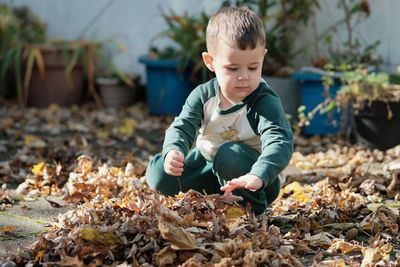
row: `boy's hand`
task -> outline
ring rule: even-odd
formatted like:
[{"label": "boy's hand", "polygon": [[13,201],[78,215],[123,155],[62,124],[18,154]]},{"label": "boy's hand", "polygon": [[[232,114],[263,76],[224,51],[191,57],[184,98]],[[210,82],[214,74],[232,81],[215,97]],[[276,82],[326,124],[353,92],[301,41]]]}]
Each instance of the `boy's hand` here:
[{"label": "boy's hand", "polygon": [[164,159],[164,169],[167,174],[175,176],[181,176],[183,170],[184,154],[181,152],[177,150],[172,150],[168,152],[167,153]]},{"label": "boy's hand", "polygon": [[249,174],[247,174],[231,180],[227,182],[228,183],[220,188],[221,191],[225,191],[224,195],[225,197],[230,195],[231,191],[238,188],[244,188],[249,189],[256,190],[260,189],[263,185],[263,182],[261,178],[255,175]]}]

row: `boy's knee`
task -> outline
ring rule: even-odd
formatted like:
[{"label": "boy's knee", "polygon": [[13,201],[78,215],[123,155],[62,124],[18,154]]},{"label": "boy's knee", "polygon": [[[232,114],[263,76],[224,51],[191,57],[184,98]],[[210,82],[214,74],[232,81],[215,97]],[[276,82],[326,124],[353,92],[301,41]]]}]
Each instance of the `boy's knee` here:
[{"label": "boy's knee", "polygon": [[149,186],[155,191],[159,191],[163,194],[168,194],[165,189],[167,185],[166,186],[166,181],[167,175],[164,170],[163,167],[163,160],[162,156],[157,154],[154,158],[150,161],[145,174],[146,181]]},{"label": "boy's knee", "polygon": [[216,154],[214,159],[213,170],[217,175],[220,179],[227,180],[238,177],[247,173],[251,170],[251,167],[258,158],[259,153],[255,150],[246,145],[235,142],[229,142],[220,146]]}]

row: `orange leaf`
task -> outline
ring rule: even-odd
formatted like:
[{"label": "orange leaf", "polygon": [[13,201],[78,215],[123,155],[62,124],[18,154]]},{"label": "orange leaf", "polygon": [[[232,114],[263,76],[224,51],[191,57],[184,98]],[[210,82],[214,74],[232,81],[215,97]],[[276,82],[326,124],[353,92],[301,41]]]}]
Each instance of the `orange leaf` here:
[{"label": "orange leaf", "polygon": [[17,229],[13,227],[9,226],[6,226],[2,228],[1,227],[0,231],[6,232],[7,231],[17,232]]}]

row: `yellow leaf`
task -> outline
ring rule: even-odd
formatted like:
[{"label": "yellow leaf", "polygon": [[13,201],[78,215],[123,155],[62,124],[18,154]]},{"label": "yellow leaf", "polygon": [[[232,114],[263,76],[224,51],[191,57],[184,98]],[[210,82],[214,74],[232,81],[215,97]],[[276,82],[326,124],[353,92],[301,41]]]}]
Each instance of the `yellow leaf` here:
[{"label": "yellow leaf", "polygon": [[39,176],[43,176],[43,171],[46,167],[45,163],[43,162],[38,164],[37,164],[31,169],[32,173]]},{"label": "yellow leaf", "polygon": [[123,125],[118,128],[118,134],[128,136],[132,136],[134,132],[134,128],[132,126],[128,125]]},{"label": "yellow leaf", "polygon": [[100,234],[95,230],[89,229],[82,229],[80,232],[80,237],[85,240],[93,243],[97,242],[100,238]]},{"label": "yellow leaf", "polygon": [[304,202],[308,202],[312,200],[308,197],[302,192],[294,194],[291,196],[300,202],[302,203]]},{"label": "yellow leaf", "polygon": [[182,192],[181,192],[177,195],[174,196],[177,198],[182,198],[186,195]]},{"label": "yellow leaf", "polygon": [[336,252],[340,252],[342,254],[346,254],[356,249],[360,249],[360,246],[351,244],[351,243],[343,241],[339,241],[333,244],[332,244],[328,250]]},{"label": "yellow leaf", "polygon": [[283,194],[287,194],[292,193],[292,197],[299,201],[300,202],[308,202],[312,200],[307,196],[306,196],[304,192],[304,188],[297,182],[292,182],[294,183],[289,184],[283,188],[282,193]]},{"label": "yellow leaf", "polygon": [[373,222],[372,223],[368,223],[360,225],[360,229],[363,230],[374,231],[372,232],[378,233],[380,232],[380,228],[378,224],[379,223]]},{"label": "yellow leaf", "polygon": [[252,244],[251,242],[245,242],[247,243],[242,243],[239,245],[239,249],[240,248],[244,250],[245,250],[253,245]]},{"label": "yellow leaf", "polygon": [[99,132],[98,130],[96,134],[97,138],[101,139],[105,139],[109,137],[110,133],[110,131],[104,130],[100,130]]},{"label": "yellow leaf", "polygon": [[244,215],[245,215],[245,211],[240,207],[231,207],[227,209],[225,213],[226,219],[231,220],[237,219]]},{"label": "yellow leaf", "polygon": [[387,243],[385,244],[384,245],[380,247],[380,250],[384,253],[389,253],[392,249],[393,248],[391,244]]},{"label": "yellow leaf", "polygon": [[42,262],[43,256],[44,256],[46,251],[44,250],[42,250],[38,252],[35,258],[35,262],[36,261]]},{"label": "yellow leaf", "polygon": [[128,136],[132,136],[134,132],[134,131],[138,124],[137,121],[131,118],[126,118],[124,119],[123,120],[123,125],[119,127],[118,132],[119,134]]},{"label": "yellow leaf", "polygon": [[295,167],[301,169],[308,170],[312,169],[312,166],[307,164],[303,162],[297,162],[299,163],[295,164]]},{"label": "yellow leaf", "polygon": [[24,141],[25,145],[29,145],[30,144],[38,141],[42,141],[42,138],[37,136],[31,135],[25,135],[24,137]]},{"label": "yellow leaf", "polygon": [[101,234],[97,231],[92,229],[85,229],[85,228],[81,230],[79,236],[83,239],[92,243],[101,243],[110,246],[120,242],[119,238],[115,234],[109,233]]},{"label": "yellow leaf", "polygon": [[315,231],[314,230],[322,229],[325,228],[314,219],[311,219],[311,230]]},{"label": "yellow leaf", "polygon": [[60,110],[60,106],[57,104],[53,104],[49,105],[47,109],[48,109],[49,112],[54,113],[61,111]]},{"label": "yellow leaf", "polygon": [[120,240],[118,236],[114,234],[110,233],[106,233],[102,235],[101,234],[100,239],[101,243],[105,244],[109,246],[115,245],[116,244],[120,242]]},{"label": "yellow leaf", "polygon": [[282,191],[283,191],[284,194],[287,194],[293,191],[293,192],[297,193],[295,192],[303,191],[303,187],[297,182],[292,182],[292,183],[285,186]]},{"label": "yellow leaf", "polygon": [[122,168],[116,167],[112,167],[112,174],[115,176],[117,176],[119,172],[122,172]]}]

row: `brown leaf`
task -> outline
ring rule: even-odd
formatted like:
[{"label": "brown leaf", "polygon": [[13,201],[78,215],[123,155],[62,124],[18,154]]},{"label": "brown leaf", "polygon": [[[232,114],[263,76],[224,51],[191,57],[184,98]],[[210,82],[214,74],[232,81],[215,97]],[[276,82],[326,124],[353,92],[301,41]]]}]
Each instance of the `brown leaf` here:
[{"label": "brown leaf", "polygon": [[358,234],[358,230],[357,228],[353,228],[348,231],[347,232],[345,237],[347,241],[348,240],[349,241],[354,239]]},{"label": "brown leaf", "polygon": [[158,223],[158,227],[161,233],[161,236],[165,239],[171,242],[171,248],[177,250],[193,250],[198,248],[196,244],[196,241],[194,237],[187,231],[181,227],[174,227],[172,224],[164,222],[161,216],[157,219],[159,219]]},{"label": "brown leaf", "polygon": [[170,246],[166,246],[168,247],[164,247],[159,253],[155,253],[153,256],[153,260],[156,264],[156,265],[161,267],[169,265],[172,265],[177,256],[175,252],[172,250]]},{"label": "brown leaf", "polygon": [[59,208],[64,207],[58,203],[54,201],[48,200],[50,199],[45,198],[46,201],[50,203],[51,206],[55,208]]}]

